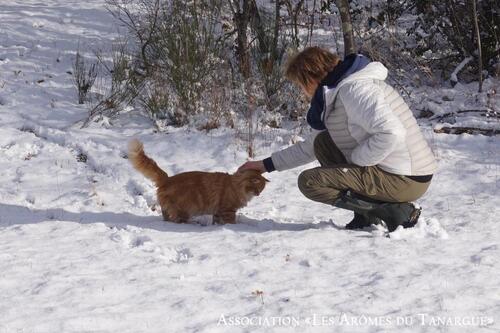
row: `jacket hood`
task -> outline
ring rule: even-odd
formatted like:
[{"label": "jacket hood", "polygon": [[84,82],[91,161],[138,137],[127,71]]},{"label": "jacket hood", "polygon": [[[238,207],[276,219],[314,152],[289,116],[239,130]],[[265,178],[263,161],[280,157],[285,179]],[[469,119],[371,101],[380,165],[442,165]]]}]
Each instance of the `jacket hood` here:
[{"label": "jacket hood", "polygon": [[339,90],[343,85],[352,82],[362,80],[379,80],[383,81],[387,78],[388,74],[388,70],[382,63],[378,62],[371,62],[360,70],[350,75],[344,79],[340,81],[336,87],[331,89],[324,87],[324,93],[326,105],[331,105],[334,101]]},{"label": "jacket hood", "polygon": [[386,79],[388,75],[388,70],[382,63],[378,62],[371,62],[362,69],[350,75],[340,82],[339,86],[346,82],[350,82],[356,80],[369,79],[382,80],[382,81]]},{"label": "jacket hood", "polygon": [[324,114],[325,100],[325,89],[333,89],[343,80],[353,74],[365,68],[370,63],[370,59],[363,55],[353,53],[345,57],[345,59],[335,66],[333,70],[327,73],[326,77],[320,82],[314,93],[306,118],[308,123],[313,129],[320,130],[326,129],[322,115]]}]

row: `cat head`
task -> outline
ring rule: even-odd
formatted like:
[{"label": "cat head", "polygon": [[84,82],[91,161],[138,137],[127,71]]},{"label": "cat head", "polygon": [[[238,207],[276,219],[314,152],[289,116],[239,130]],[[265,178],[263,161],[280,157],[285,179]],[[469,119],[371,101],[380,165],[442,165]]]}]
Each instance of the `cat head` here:
[{"label": "cat head", "polygon": [[261,175],[261,172],[254,170],[242,170],[244,171],[239,171],[234,175],[237,177],[239,185],[244,189],[246,194],[249,194],[253,196],[257,196],[263,191],[268,180]]}]

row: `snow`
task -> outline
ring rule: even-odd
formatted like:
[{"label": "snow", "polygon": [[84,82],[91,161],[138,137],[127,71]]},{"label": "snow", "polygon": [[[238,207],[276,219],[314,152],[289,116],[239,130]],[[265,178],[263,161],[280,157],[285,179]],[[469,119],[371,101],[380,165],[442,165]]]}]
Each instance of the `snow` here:
[{"label": "snow", "polygon": [[[497,90],[500,85],[500,80],[493,78],[489,78],[484,81],[482,93],[478,93],[478,82],[472,82],[467,84],[463,83],[458,83],[452,88],[446,87],[434,88],[424,86],[412,92],[414,96],[415,104],[414,109],[421,111],[427,111],[432,113],[427,124],[432,125],[435,130],[439,129],[444,126],[453,127],[471,127],[486,130],[496,130],[497,132],[500,127],[500,95]],[[421,123],[425,123],[424,119]]]},{"label": "snow", "polygon": [[[244,146],[232,130],[220,129],[206,133],[186,128],[169,128],[167,133],[155,133],[150,123],[133,111],[106,127],[96,123],[84,130],[72,124],[86,116],[86,106],[77,105],[76,92],[68,75],[78,44],[105,45],[118,35],[102,0],[68,1],[3,0],[0,4],[0,206],[0,332],[291,332],[471,332],[500,330],[500,233],[499,229],[500,139],[496,136],[434,134],[431,125],[424,123],[424,131],[438,159],[439,169],[427,194],[418,202],[423,208],[422,218],[414,229],[398,229],[388,239],[379,228],[348,232],[342,228],[351,219],[351,213],[306,200],[296,187],[297,176],[304,168],[265,175],[271,182],[260,196],[239,212],[237,225],[214,226],[206,216],[184,225],[163,222],[157,209],[154,185],[131,168],[125,156],[126,142],[133,137],[141,138],[147,151],[170,174],[191,170],[232,172],[247,159]],[[296,134],[286,130],[270,130],[257,138],[256,150],[261,158],[289,144]]]}]

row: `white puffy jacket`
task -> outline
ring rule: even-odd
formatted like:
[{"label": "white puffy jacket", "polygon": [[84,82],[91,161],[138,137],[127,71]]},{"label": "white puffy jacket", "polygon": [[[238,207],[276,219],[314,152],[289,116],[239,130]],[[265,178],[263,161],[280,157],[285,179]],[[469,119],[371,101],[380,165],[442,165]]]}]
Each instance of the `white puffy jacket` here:
[{"label": "white puffy jacket", "polygon": [[[384,82],[388,73],[387,68],[378,62],[372,62],[361,70],[340,81],[336,88],[330,89],[324,88],[325,112],[324,116],[325,125],[337,147],[341,150],[348,162],[361,166],[371,166],[376,165],[388,172],[401,175],[431,175],[436,171],[437,165],[433,154],[422,134],[418,125],[410,109],[396,90]],[[313,131],[311,135],[304,141],[272,154],[271,158],[276,169],[281,171],[299,166],[315,160],[313,141],[319,131]]]}]

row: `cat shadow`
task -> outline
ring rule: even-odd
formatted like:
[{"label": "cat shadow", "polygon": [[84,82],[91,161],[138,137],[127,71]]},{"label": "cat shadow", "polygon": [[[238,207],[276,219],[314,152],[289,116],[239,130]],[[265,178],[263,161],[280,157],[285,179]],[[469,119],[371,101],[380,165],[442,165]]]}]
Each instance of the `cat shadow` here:
[{"label": "cat shadow", "polygon": [[30,224],[35,224],[48,221],[60,221],[84,224],[102,223],[110,228],[125,228],[131,226],[144,229],[148,229],[165,232],[209,232],[218,230],[222,228],[228,229],[236,232],[255,233],[259,233],[273,231],[300,231],[312,229],[323,229],[327,228],[344,229],[330,221],[321,221],[317,223],[280,223],[270,219],[263,219],[261,220],[249,218],[243,215],[238,215],[236,224],[212,225],[209,217],[194,218],[192,222],[180,224],[176,223],[163,221],[161,216],[141,216],[125,212],[72,212],[62,209],[57,208],[41,209],[30,209],[29,207],[14,205],[0,203],[0,227],[7,227],[11,225]]}]

